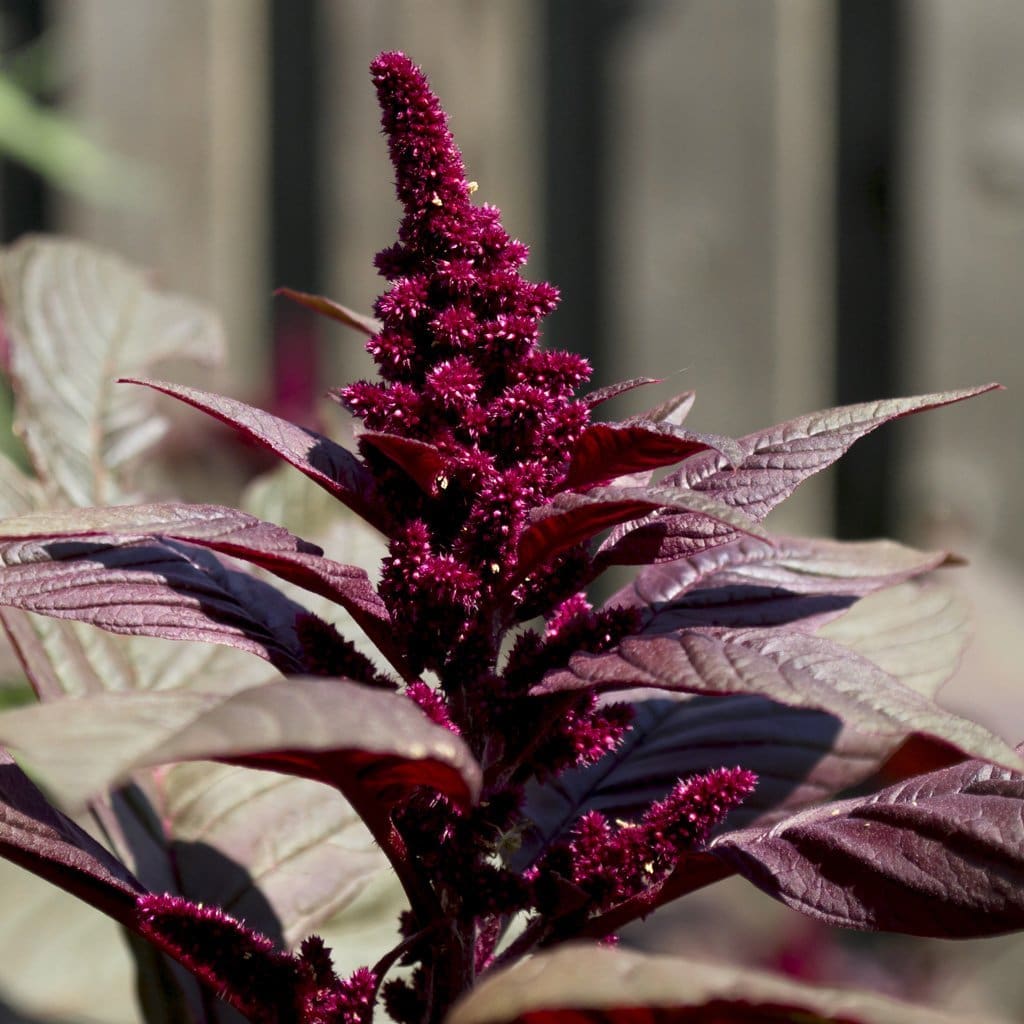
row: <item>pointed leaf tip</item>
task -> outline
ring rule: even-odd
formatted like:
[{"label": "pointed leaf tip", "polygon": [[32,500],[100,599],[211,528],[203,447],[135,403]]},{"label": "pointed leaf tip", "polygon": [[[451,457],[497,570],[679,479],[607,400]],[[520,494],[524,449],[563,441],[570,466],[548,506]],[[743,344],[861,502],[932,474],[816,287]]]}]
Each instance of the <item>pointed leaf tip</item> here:
[{"label": "pointed leaf tip", "polygon": [[366,467],[349,451],[329,438],[265,411],[228,397],[165,381],[131,377],[118,378],[118,383],[134,384],[153,389],[183,402],[215,418],[296,468],[373,525],[379,527],[383,519],[373,501],[374,481]]},{"label": "pointed leaf tip", "polygon": [[303,292],[285,287],[275,289],[274,295],[286,298],[317,313],[328,317],[368,336],[373,336],[382,329],[380,322],[371,317],[356,312],[326,297]]}]

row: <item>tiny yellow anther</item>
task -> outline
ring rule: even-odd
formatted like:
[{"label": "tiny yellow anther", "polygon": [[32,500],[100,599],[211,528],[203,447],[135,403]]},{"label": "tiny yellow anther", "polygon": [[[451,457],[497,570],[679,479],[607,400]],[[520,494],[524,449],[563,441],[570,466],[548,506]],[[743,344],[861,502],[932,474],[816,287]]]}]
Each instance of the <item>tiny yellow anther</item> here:
[{"label": "tiny yellow anther", "polygon": [[479,188],[479,183],[474,180],[470,180],[467,185],[469,193],[472,194],[476,192]]},{"label": "tiny yellow anther", "polygon": [[438,207],[444,205],[441,199],[435,191],[432,195],[430,202],[434,205]]}]

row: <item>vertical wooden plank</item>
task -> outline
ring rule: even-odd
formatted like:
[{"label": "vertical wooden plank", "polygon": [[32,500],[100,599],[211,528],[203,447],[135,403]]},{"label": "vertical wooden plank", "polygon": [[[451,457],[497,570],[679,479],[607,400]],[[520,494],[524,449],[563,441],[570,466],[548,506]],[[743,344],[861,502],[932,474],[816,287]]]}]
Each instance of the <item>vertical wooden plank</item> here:
[{"label": "vertical wooden plank", "polygon": [[[775,7],[775,176],[774,335],[773,418],[784,419],[834,403],[835,339],[833,254],[835,235],[833,159],[836,140],[834,89],[835,69],[835,6],[815,0],[777,0]],[[827,474],[811,478],[781,511],[776,526],[803,532],[832,533],[834,516],[834,479]]]},{"label": "vertical wooden plank", "polygon": [[773,12],[770,6],[725,1],[651,5],[620,45],[612,97],[612,247],[606,255],[616,308],[614,342],[606,361],[611,378],[636,375],[669,376],[672,389],[698,388],[700,406],[694,412],[703,428],[727,431],[756,427],[770,414],[773,351],[769,338],[772,315],[771,291],[773,134],[772,57]]},{"label": "vertical wooden plank", "polygon": [[[754,6],[738,0],[697,0],[686,4],[650,5],[619,43],[611,116],[614,120],[611,219],[613,245],[606,255],[613,294],[613,344],[604,361],[609,378],[641,374],[668,378],[664,392],[695,388],[699,398],[691,420],[702,429],[740,434],[822,406],[829,398],[831,276],[827,256],[831,237],[830,122],[831,114],[831,17],[824,5],[783,0]],[[782,528],[813,531],[827,528],[828,504],[821,489],[812,498],[800,495],[779,514]]]},{"label": "vertical wooden plank", "polygon": [[232,349],[224,379],[248,385],[262,378],[261,354],[265,320],[263,219],[264,215],[264,44],[262,0],[218,0],[214,5],[196,0],[90,0],[89,4],[64,0],[57,7],[61,43],[60,58],[72,71],[67,106],[101,144],[147,171],[118,205],[100,207],[67,197],[59,207],[60,229],[104,245],[156,270],[167,286],[214,303],[224,317]]},{"label": "vertical wooden plank", "polygon": [[[837,202],[837,240],[835,256],[836,396],[841,405],[897,394],[901,389],[897,368],[902,341],[900,266],[901,210],[898,199],[899,153],[904,22],[902,5],[892,0],[839,0],[837,7],[837,57],[836,94],[838,135],[835,155]],[[889,533],[893,517],[894,466],[901,435],[882,431],[859,442],[836,467],[837,531],[844,538],[863,538]]]},{"label": "vertical wooden plank", "polygon": [[266,0],[217,0],[208,4],[209,24],[207,55],[210,71],[208,129],[210,148],[209,289],[207,293],[224,320],[228,339],[229,376],[233,385],[247,392],[265,387],[269,364],[268,338],[271,289],[268,267],[268,152],[267,81],[268,20]]},{"label": "vertical wooden plank", "polygon": [[1021,357],[1021,331],[1024,320],[1024,108],[1024,6],[1011,0],[915,0],[911,3],[907,174],[903,189],[909,217],[905,277],[908,286],[910,348],[905,378],[921,391],[999,379],[1009,390],[909,423],[900,474],[902,509],[907,534],[921,543],[946,546],[969,557],[969,566],[955,580],[973,604],[975,636],[958,675],[943,692],[943,700],[1017,742],[1024,733],[1024,708],[1020,699],[1020,667],[1024,653],[1020,624],[1024,611],[1024,476],[1020,452],[1024,438],[1024,361]]},{"label": "vertical wooden plank", "polygon": [[909,218],[907,267],[911,345],[905,377],[920,390],[999,379],[1010,391],[914,423],[915,448],[908,452],[903,474],[905,504],[928,512],[913,514],[914,528],[977,544],[989,544],[1024,564],[1024,481],[1019,452],[1024,435],[1024,362],[1020,354],[1024,301],[1021,279],[1024,252],[1024,6],[1009,0],[983,0],[967,5],[954,0],[916,0],[912,3],[908,167],[904,186]]}]

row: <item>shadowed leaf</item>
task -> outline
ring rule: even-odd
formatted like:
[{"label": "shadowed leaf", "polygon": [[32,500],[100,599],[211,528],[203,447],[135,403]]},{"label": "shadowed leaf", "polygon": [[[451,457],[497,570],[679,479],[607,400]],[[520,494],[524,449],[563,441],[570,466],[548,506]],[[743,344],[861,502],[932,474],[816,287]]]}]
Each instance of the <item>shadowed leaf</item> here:
[{"label": "shadowed leaf", "polygon": [[643,567],[632,581],[609,600],[611,606],[650,607],[654,613],[664,610],[696,587],[732,585],[760,586],[794,594],[827,594],[861,596],[936,568],[946,560],[945,552],[922,552],[890,541],[847,542],[789,537],[743,538],[674,562]]},{"label": "shadowed leaf", "polygon": [[89,623],[114,633],[221,644],[265,658],[285,673],[298,671],[303,663],[294,632],[295,620],[304,609],[261,581],[225,565],[215,553],[181,543],[147,539],[135,542],[118,539],[115,545],[81,539],[40,544],[34,541],[12,541],[0,545],[0,555],[7,563],[0,573],[0,604],[53,617]]},{"label": "shadowed leaf", "polygon": [[161,809],[173,846],[174,860],[182,881],[182,894],[195,902],[212,903],[270,936],[278,932],[285,945],[291,948],[325,921],[352,903],[376,874],[388,869],[387,861],[352,807],[338,793],[314,782],[280,774],[207,763],[187,763],[173,766],[161,781]]},{"label": "shadowed leaf", "polygon": [[885,740],[847,728],[834,716],[821,711],[788,707],[760,697],[741,696],[720,698],[684,697],[674,700],[653,698],[635,701],[632,728],[618,749],[592,766],[568,771],[553,782],[530,785],[524,813],[535,827],[523,842],[524,863],[530,863],[552,842],[565,835],[579,816],[593,809],[612,819],[636,820],[652,802],[664,798],[680,778],[701,774],[725,765],[738,765],[758,774],[757,788],[728,816],[727,829],[768,821],[827,799],[870,777],[899,740]]},{"label": "shadowed leaf", "polygon": [[[100,553],[152,542],[158,551],[168,543],[182,542],[246,561],[342,606],[390,658],[397,659],[388,611],[364,570],[327,559],[317,546],[297,538],[284,529],[235,509],[210,505],[162,504],[79,510],[63,513],[42,513],[0,522],[0,556],[8,566],[22,563],[28,550],[39,587],[46,584],[45,554],[53,551],[61,574],[74,559],[66,541],[79,537],[92,543],[82,546],[82,558],[95,569]],[[112,595],[124,588],[126,600],[133,598],[134,577],[122,581],[113,576],[109,582]],[[5,575],[0,571],[0,602],[5,601]],[[167,586],[180,594],[181,573]],[[138,572],[145,566],[136,562]]]},{"label": "shadowed leaf", "polygon": [[769,894],[794,908],[834,925],[928,936],[961,938],[999,934],[1024,927],[1024,774],[974,760],[908,780],[874,794],[799,813],[766,831],[754,829],[728,833],[712,843],[711,850]]},{"label": "shadowed leaf", "polygon": [[944,710],[923,695],[899,683],[866,658],[825,639],[797,633],[755,629],[720,631],[693,629],[672,634],[628,637],[607,654],[574,654],[567,668],[549,672],[532,692],[542,694],[584,689],[621,690],[636,686],[707,695],[745,694],[770,698],[784,704],[829,712],[859,731],[900,740],[915,732],[950,744],[969,756],[982,756],[1014,767],[1022,763],[1013,750],[983,727]]}]

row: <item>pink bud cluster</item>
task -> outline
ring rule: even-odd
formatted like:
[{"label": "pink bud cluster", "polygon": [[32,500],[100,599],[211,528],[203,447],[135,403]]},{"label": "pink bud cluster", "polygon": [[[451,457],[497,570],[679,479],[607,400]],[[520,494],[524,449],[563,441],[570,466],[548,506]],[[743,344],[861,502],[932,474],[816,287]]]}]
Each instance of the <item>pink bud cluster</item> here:
[{"label": "pink bud cluster", "polygon": [[587,812],[576,824],[571,840],[549,856],[550,866],[563,862],[560,866],[571,874],[572,881],[587,892],[598,910],[607,909],[662,883],[689,851],[700,849],[728,811],[752,792],[756,784],[756,775],[739,767],[718,769],[686,780],[680,780],[666,798],[651,805],[638,821],[610,821],[598,811]]}]

